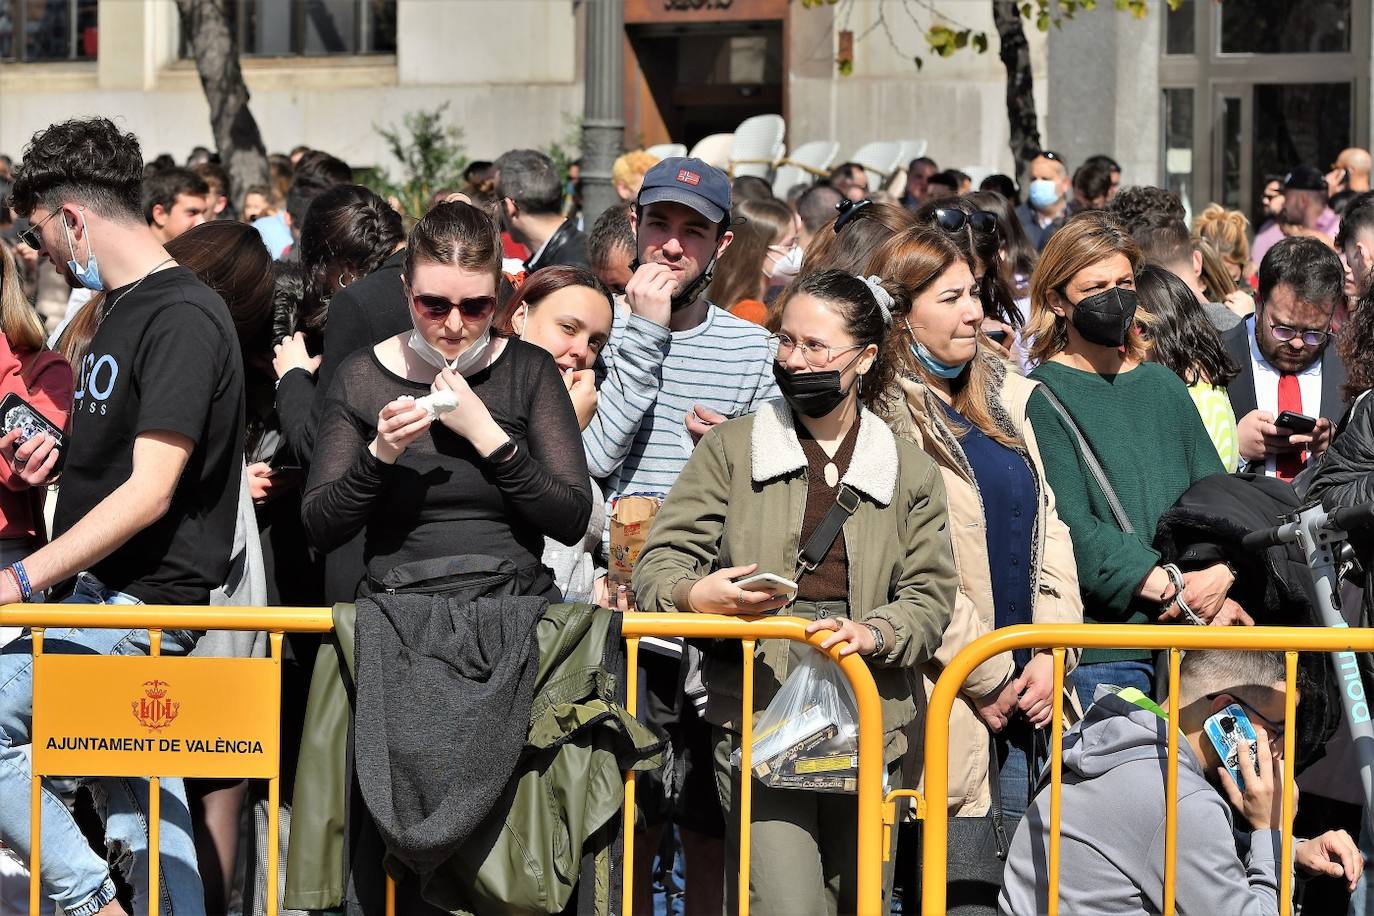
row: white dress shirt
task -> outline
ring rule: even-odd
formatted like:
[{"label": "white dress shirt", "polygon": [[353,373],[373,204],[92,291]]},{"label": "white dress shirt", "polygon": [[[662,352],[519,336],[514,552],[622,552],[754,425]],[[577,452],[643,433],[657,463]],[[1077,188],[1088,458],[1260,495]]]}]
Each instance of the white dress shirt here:
[{"label": "white dress shirt", "polygon": [[[1268,363],[1260,351],[1255,335],[1255,315],[1245,318],[1247,328],[1257,408],[1273,417],[1278,416],[1278,391],[1280,372]],[[1298,374],[1303,415],[1319,418],[1322,392],[1322,359],[1318,358],[1311,366]],[[1276,472],[1276,461],[1274,455],[1267,455],[1265,463],[1265,473],[1272,477]]]}]

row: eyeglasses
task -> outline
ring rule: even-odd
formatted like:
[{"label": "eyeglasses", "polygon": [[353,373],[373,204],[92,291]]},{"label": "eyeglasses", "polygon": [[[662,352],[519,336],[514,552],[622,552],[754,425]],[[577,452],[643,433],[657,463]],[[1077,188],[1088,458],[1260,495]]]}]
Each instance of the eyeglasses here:
[{"label": "eyeglasses", "polygon": [[1254,718],[1259,720],[1273,740],[1282,740],[1285,733],[1285,727],[1283,723],[1275,722],[1257,710],[1250,704],[1240,697],[1224,691],[1207,695],[1207,699],[1214,699],[1219,696],[1226,695],[1231,697],[1232,701],[1241,707]]},{"label": "eyeglasses", "polygon": [[934,223],[947,232],[958,232],[971,225],[975,231],[987,234],[997,234],[997,218],[994,213],[984,210],[976,210],[970,213],[956,208],[938,208],[932,213]]},{"label": "eyeglasses", "polygon": [[35,251],[40,251],[42,247],[40,236],[40,231],[42,226],[60,212],[60,208],[49,213],[47,217],[18,234],[18,239]]},{"label": "eyeglasses", "polygon": [[1316,347],[1322,345],[1330,335],[1325,331],[1306,330],[1300,331],[1292,327],[1281,325],[1271,325],[1270,332],[1275,339],[1281,342],[1289,342],[1299,337],[1304,347]]},{"label": "eyeglasses", "polygon": [[834,224],[834,232],[838,234],[848,222],[852,221],[861,211],[872,204],[872,200],[866,198],[856,202],[848,199],[841,200],[836,206],[838,214]]},{"label": "eyeglasses", "polygon": [[833,362],[837,355],[863,348],[863,344],[841,347],[832,347],[814,342],[798,342],[786,334],[778,333],[770,336],[777,346],[777,358],[779,362],[788,359],[794,350],[799,349],[807,365],[814,369],[823,368]]},{"label": "eyeglasses", "polygon": [[413,296],[414,306],[433,320],[444,320],[455,307],[464,319],[473,320],[481,319],[494,312],[498,300],[493,296],[466,298],[454,303],[440,296]]}]

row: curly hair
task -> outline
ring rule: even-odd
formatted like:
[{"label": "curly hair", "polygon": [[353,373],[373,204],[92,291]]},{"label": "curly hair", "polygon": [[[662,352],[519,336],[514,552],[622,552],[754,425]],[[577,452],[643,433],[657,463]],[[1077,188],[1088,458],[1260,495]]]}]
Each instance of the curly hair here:
[{"label": "curly hair", "polygon": [[1122,189],[1108,205],[1106,210],[1132,235],[1161,225],[1175,219],[1186,221],[1186,213],[1178,195],[1168,190],[1151,186],[1139,186]]},{"label": "curly hair", "polygon": [[1248,239],[1249,221],[1243,214],[1214,203],[1210,205],[1194,219],[1193,230],[1196,235],[1210,243],[1224,261],[1244,268],[1249,259],[1250,248]]},{"label": "curly hair", "polygon": [[11,190],[11,206],[21,217],[28,217],[41,202],[52,208],[68,202],[78,202],[109,219],[142,220],[141,191],[143,175],[143,158],[137,138],[131,133],[122,132],[108,118],[72,119],[53,125],[34,135],[26,147]]},{"label": "curly hair", "polygon": [[1342,397],[1350,402],[1363,392],[1374,388],[1374,348],[1369,347],[1369,341],[1374,338],[1374,289],[1362,297],[1345,322],[1336,341],[1337,351],[1346,367],[1346,379],[1342,387]]}]

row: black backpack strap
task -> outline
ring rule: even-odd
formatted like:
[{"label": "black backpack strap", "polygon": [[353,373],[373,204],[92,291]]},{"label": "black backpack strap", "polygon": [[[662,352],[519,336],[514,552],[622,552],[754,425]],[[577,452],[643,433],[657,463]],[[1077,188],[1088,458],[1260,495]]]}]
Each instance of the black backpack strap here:
[{"label": "black backpack strap", "polygon": [[861,500],[859,493],[847,484],[841,484],[834,504],[799,552],[798,559],[798,568],[799,574],[813,571],[824,559],[841,533],[844,523],[859,507]]}]

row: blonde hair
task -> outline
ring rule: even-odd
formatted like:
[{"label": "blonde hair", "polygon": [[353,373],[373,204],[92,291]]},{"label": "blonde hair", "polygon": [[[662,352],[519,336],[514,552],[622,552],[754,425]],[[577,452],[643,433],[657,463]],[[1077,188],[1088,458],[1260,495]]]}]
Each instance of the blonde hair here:
[{"label": "blonde hair", "polygon": [[[916,299],[954,265],[961,262],[973,268],[960,248],[947,233],[925,226],[915,226],[896,233],[874,253],[868,269],[879,276],[894,296],[893,329],[911,335],[908,320]],[[980,333],[979,351],[966,370],[953,384],[952,406],[970,423],[990,438],[1008,447],[1020,447],[1020,441],[995,422],[991,405],[992,389],[996,383],[990,361],[982,358],[983,341]],[[928,387],[933,385],[933,378],[914,357],[909,346],[894,347],[898,370],[901,374],[919,379]],[[955,434],[961,437],[969,430],[955,425]]]},{"label": "blonde hair", "polygon": [[3,332],[12,350],[16,352],[29,352],[43,350],[46,345],[46,337],[41,319],[26,297],[20,282],[17,265],[7,246],[0,245],[0,332]]},{"label": "blonde hair", "polygon": [[[1086,211],[1072,218],[1051,236],[1040,256],[1031,283],[1031,315],[1023,334],[1033,339],[1030,355],[1034,363],[1046,362],[1068,346],[1068,319],[1053,312],[1050,301],[1051,290],[1064,295],[1063,289],[1081,271],[1117,254],[1126,256],[1134,273],[1140,269],[1142,258],[1139,246],[1122,225],[1104,211]],[[1134,327],[1127,336],[1126,349],[1128,357],[1143,361],[1148,354],[1148,343]],[[1139,321],[1148,324],[1149,316],[1139,311]]]},{"label": "blonde hair", "polygon": [[1194,219],[1193,230],[1195,235],[1209,243],[1222,260],[1245,267],[1249,260],[1250,249],[1248,237],[1249,221],[1241,212],[1227,209],[1221,205],[1213,203]]},{"label": "blonde hair", "polygon": [[633,150],[618,157],[614,162],[612,168],[612,175],[613,181],[633,190],[636,183],[642,180],[647,171],[659,162],[659,158],[643,150]]},{"label": "blonde hair", "polygon": [[1224,302],[1226,298],[1237,291],[1239,287],[1227,271],[1225,263],[1213,245],[1205,238],[1198,236],[1193,239],[1195,246],[1201,255],[1202,265],[1201,277],[1205,292],[1210,302]]}]

